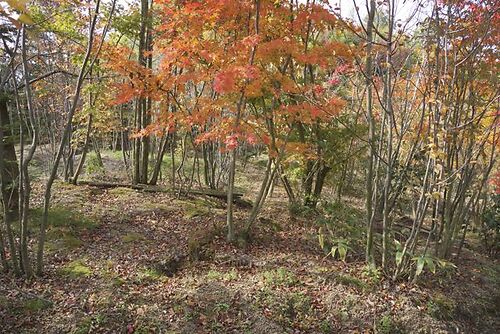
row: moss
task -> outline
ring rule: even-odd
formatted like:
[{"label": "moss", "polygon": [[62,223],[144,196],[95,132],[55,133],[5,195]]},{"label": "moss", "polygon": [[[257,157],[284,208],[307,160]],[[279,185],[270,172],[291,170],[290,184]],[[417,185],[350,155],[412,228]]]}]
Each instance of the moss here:
[{"label": "moss", "polygon": [[110,195],[122,197],[128,197],[135,194],[136,192],[135,190],[125,187],[115,187],[117,188],[112,188],[107,191]]},{"label": "moss", "polygon": [[188,204],[183,207],[184,212],[184,218],[186,219],[190,219],[206,215],[209,211],[206,207],[198,205],[192,204]]},{"label": "moss", "polygon": [[93,273],[91,268],[84,264],[83,260],[76,260],[71,262],[70,262],[64,266],[61,270],[61,273],[65,276],[72,278],[88,277],[92,275]]},{"label": "moss", "polygon": [[342,285],[349,286],[356,288],[360,290],[365,290],[369,287],[368,286],[365,282],[353,276],[349,275],[345,275],[339,274],[341,275],[335,275],[335,281]]},{"label": "moss", "polygon": [[[52,227],[67,227],[80,230],[85,229],[91,229],[95,228],[98,224],[93,220],[83,216],[81,212],[71,210],[67,208],[61,207],[54,207],[49,210],[48,224]],[[37,222],[41,220],[43,213],[43,208],[32,209],[32,220]]]},{"label": "moss", "polygon": [[57,251],[66,249],[67,250],[72,250],[80,247],[84,243],[75,236],[69,230],[69,232],[59,229],[51,229],[47,234],[47,241],[45,245],[48,251]]},{"label": "moss", "polygon": [[437,293],[428,301],[427,306],[427,313],[436,319],[441,320],[451,320],[453,317],[455,312],[456,306],[454,301],[440,293]]},{"label": "moss", "polygon": [[207,280],[212,280],[221,281],[219,280],[228,281],[233,281],[237,279],[239,274],[237,272],[234,268],[227,272],[222,272],[215,270],[210,270],[206,275]]},{"label": "moss", "polygon": [[116,277],[112,279],[112,286],[114,287],[118,287],[122,286],[127,283],[126,282],[125,280],[119,277]]},{"label": "moss", "polygon": [[279,269],[262,272],[262,275],[265,285],[280,286],[293,286],[298,284],[299,282],[298,278],[296,277],[294,273],[284,268],[277,268]]},{"label": "moss", "polygon": [[[87,217],[77,210],[60,206],[49,208],[47,238],[49,242],[52,237],[52,241],[56,240],[83,230],[91,230],[98,226],[98,222],[94,219]],[[28,228],[29,232],[36,235],[39,231],[39,224],[43,216],[43,208],[30,209],[29,216],[29,223]],[[68,241],[67,246],[76,247],[74,238],[68,237]],[[14,230],[19,230],[20,222],[16,220],[13,224]],[[62,246],[58,246],[54,248],[59,248]],[[68,196],[73,196],[72,194]]]},{"label": "moss", "polygon": [[122,241],[126,243],[134,243],[138,241],[143,241],[147,239],[141,234],[136,232],[131,232],[124,235],[122,237]]},{"label": "moss", "polygon": [[158,270],[154,268],[145,268],[139,272],[137,276],[137,282],[140,283],[147,281],[164,281],[168,278],[164,275]]},{"label": "moss", "polygon": [[318,325],[312,322],[318,320],[313,318],[313,314],[314,310],[311,298],[306,294],[302,292],[286,292],[280,291],[271,287],[267,287],[263,289],[260,289],[256,297],[259,306],[266,309],[272,314],[272,318],[284,326],[297,328],[305,332]]},{"label": "moss", "polygon": [[51,301],[44,299],[36,297],[35,298],[29,299],[23,302],[22,307],[25,312],[31,313],[35,313],[49,308],[52,307],[53,303]]}]

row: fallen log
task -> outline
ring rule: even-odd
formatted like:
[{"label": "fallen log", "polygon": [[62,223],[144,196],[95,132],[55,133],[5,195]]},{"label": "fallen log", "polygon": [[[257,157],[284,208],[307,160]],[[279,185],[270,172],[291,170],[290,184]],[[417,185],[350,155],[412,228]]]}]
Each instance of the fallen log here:
[{"label": "fallen log", "polygon": [[[106,182],[84,181],[79,181],[77,185],[84,185],[101,188],[113,188],[122,187],[137,190],[149,192],[153,192],[174,193],[174,191],[165,187],[148,185],[144,184],[134,184],[122,183]],[[212,189],[205,188],[207,189],[192,189],[187,192],[188,194],[197,195],[201,195],[225,199],[227,198],[227,193],[223,191]],[[235,192],[233,195],[235,201],[240,200],[243,196],[243,192]]]}]

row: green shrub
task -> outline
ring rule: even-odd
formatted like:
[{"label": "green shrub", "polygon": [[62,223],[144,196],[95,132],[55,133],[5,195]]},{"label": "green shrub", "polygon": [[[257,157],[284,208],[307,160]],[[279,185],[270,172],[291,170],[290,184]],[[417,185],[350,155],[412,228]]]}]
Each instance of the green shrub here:
[{"label": "green shrub", "polygon": [[318,236],[320,246],[326,254],[334,256],[338,255],[341,260],[345,260],[348,252],[360,253],[364,251],[365,243],[365,229],[362,214],[358,209],[353,208],[341,203],[332,203],[324,207],[324,214],[315,221],[319,225]]},{"label": "green shrub", "polygon": [[86,167],[85,168],[86,174],[90,175],[94,174],[101,175],[105,174],[105,170],[103,164],[102,166],[102,162],[94,152],[90,152],[92,153],[87,154],[86,164],[85,162]]}]

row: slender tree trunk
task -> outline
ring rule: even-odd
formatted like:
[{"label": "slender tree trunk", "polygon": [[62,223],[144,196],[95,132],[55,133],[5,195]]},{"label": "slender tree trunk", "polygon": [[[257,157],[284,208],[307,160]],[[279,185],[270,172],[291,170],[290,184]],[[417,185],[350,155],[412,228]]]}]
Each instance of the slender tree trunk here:
[{"label": "slender tree trunk", "polygon": [[16,185],[17,180],[19,176],[19,169],[14,144],[15,142],[12,133],[12,128],[11,121],[7,105],[8,99],[6,95],[0,96],[0,125],[2,128],[2,140],[0,144],[2,147],[2,154],[0,157],[3,161],[3,168],[0,169],[2,180],[2,188],[1,190],[4,198],[8,199],[7,206],[7,210],[12,219],[16,218],[16,213],[18,206],[18,191]]},{"label": "slender tree trunk", "polygon": [[151,179],[150,178],[149,184],[154,185],[158,184],[158,178],[160,174],[161,168],[163,161],[163,159],[167,149],[169,140],[168,141],[169,135],[165,135],[159,147],[155,166],[154,167]]},{"label": "slender tree trunk", "polygon": [[52,186],[57,175],[57,171],[68,136],[71,129],[73,118],[80,96],[82,86],[86,72],[93,46],[94,38],[94,33],[100,5],[100,0],[97,0],[91,23],[89,30],[87,48],[77,80],[75,89],[63,134],[59,146],[49,177],[47,181],[44,196],[44,202],[42,220],[40,227],[40,231],[37,254],[37,274],[42,276],[43,270],[43,259],[45,239],[46,229],[48,221],[48,217]]},{"label": "slender tree trunk", "polygon": [[373,61],[372,55],[373,49],[373,27],[376,7],[375,0],[370,0],[367,27],[367,57],[365,67],[365,71],[367,90],[367,114],[369,130],[368,129],[369,156],[366,177],[366,201],[367,223],[367,234],[366,257],[366,261],[371,264],[375,263],[373,252],[374,217],[373,200],[373,186],[375,151],[375,122],[373,114],[373,91],[372,93]]},{"label": "slender tree trunk", "polygon": [[90,138],[92,126],[93,116],[90,112],[88,118],[85,141],[82,150],[82,154],[76,170],[72,178],[71,179],[71,183],[75,184],[76,185],[80,174],[83,168],[88,150],[88,149],[90,142]]},{"label": "slender tree trunk", "polygon": [[13,160],[16,156],[14,151],[12,153],[13,143],[8,142],[11,140],[10,131],[10,118],[8,118],[7,102],[8,100],[5,95],[0,95],[0,172],[1,170],[0,177],[3,213],[3,218],[6,230],[8,245],[13,269],[16,275],[20,275],[19,261],[17,253],[14,235],[12,228],[12,221],[14,213],[12,206],[12,194],[15,190],[17,196],[17,187],[14,186],[15,179],[12,179],[12,173],[17,173],[18,172],[17,168],[12,171],[12,161],[15,161],[17,167],[17,159]]}]

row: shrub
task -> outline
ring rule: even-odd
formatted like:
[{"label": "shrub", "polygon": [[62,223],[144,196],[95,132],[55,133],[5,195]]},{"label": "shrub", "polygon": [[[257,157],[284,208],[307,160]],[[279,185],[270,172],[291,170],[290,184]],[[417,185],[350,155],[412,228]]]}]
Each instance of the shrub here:
[{"label": "shrub", "polygon": [[365,230],[362,218],[362,214],[359,210],[337,202],[325,206],[325,214],[315,221],[319,226],[318,237],[320,246],[326,254],[334,256],[338,255],[341,260],[345,260],[348,252],[360,253],[364,251],[364,238]]}]

